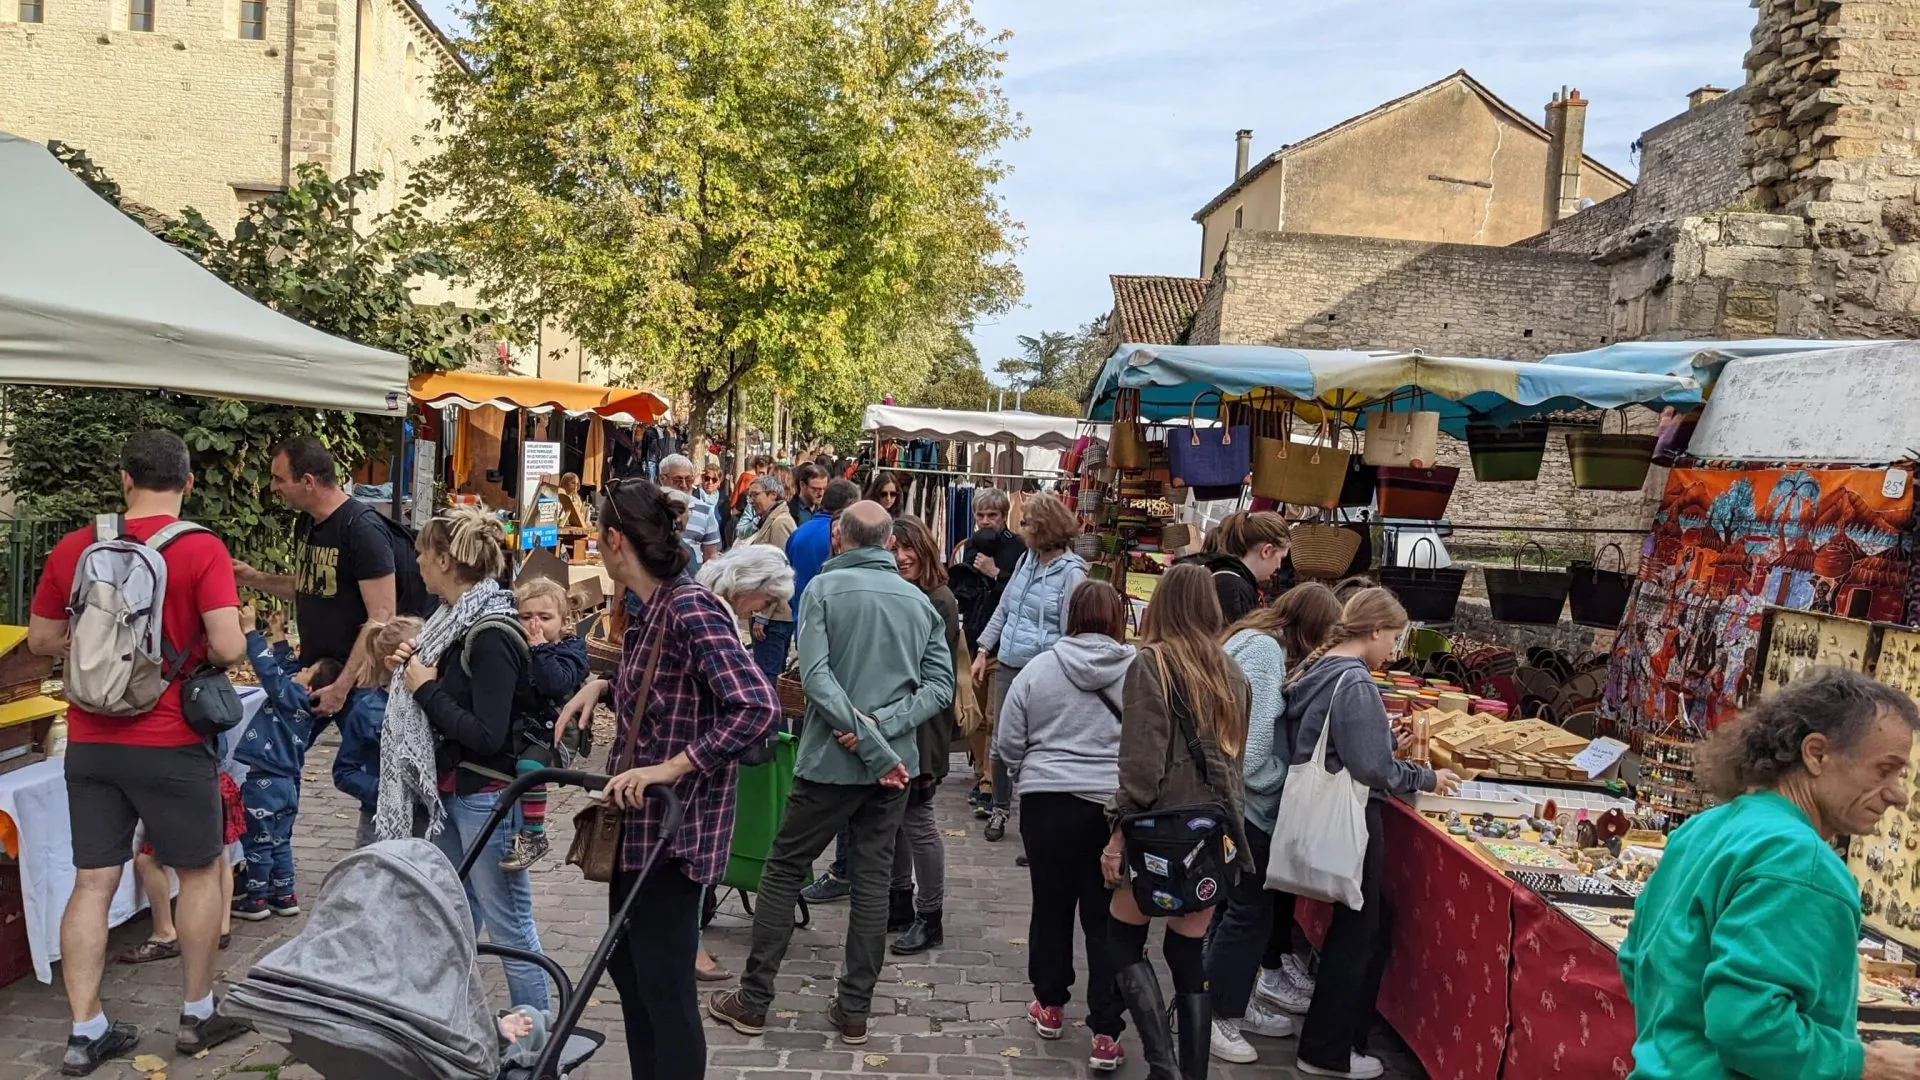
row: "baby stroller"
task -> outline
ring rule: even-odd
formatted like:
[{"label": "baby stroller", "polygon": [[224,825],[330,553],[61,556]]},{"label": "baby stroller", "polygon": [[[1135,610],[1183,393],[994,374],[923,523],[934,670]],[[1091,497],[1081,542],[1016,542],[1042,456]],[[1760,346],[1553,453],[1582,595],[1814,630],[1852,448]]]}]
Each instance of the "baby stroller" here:
[{"label": "baby stroller", "polygon": [[[328,874],[303,931],[267,956],[230,991],[222,1011],[247,1021],[328,1080],[563,1080],[602,1047],[605,1036],[576,1026],[631,915],[640,885],[659,862],[665,844],[678,830],[684,809],[670,787],[650,787],[646,795],[664,804],[662,831],[576,985],[552,958],[490,943],[478,943],[463,884],[496,830],[528,788],[542,783],[600,790],[609,777],[568,770],[546,769],[521,775],[499,794],[485,831],[465,853],[457,873],[431,842],[417,839],[386,841],[352,852]],[[556,986],[551,1021],[544,1047],[532,1066],[503,1065],[496,1024],[479,971],[483,954],[535,964]]]}]

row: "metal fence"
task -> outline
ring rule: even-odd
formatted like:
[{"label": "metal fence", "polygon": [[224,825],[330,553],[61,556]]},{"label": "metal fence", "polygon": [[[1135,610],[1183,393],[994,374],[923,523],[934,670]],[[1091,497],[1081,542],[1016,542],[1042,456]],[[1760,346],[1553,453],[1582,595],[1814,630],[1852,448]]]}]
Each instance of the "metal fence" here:
[{"label": "metal fence", "polygon": [[0,606],[0,625],[25,625],[28,621],[30,605],[47,555],[62,536],[82,526],[84,521],[0,517]]}]

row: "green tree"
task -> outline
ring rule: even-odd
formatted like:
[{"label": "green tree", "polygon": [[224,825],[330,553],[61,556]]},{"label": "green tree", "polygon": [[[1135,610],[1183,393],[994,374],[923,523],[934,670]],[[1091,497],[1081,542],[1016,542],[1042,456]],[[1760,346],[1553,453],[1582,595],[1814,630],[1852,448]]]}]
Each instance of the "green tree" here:
[{"label": "green tree", "polygon": [[912,407],[979,411],[993,408],[996,393],[1002,392],[985,375],[976,349],[959,327],[949,327],[947,340],[930,361],[923,384],[909,393],[895,395],[900,404]]},{"label": "green tree", "polygon": [[1021,394],[1017,402],[1024,411],[1046,415],[1069,417],[1077,417],[1083,413],[1082,406],[1074,396],[1049,387],[1036,387]]},{"label": "green tree", "polygon": [[711,411],[741,384],[787,393],[802,427],[825,431],[842,425],[889,386],[914,383],[931,362],[932,330],[1005,309],[1019,291],[1016,229],[993,190],[1007,170],[996,154],[1022,133],[1000,90],[1000,42],[971,19],[966,0],[619,0],[586,5],[559,0],[479,0],[463,48],[474,75],[442,78],[435,91],[448,116],[443,151],[425,170],[466,214],[453,233],[476,260],[491,295],[565,325],[630,378],[653,380],[686,395],[695,432],[708,430]]},{"label": "green tree", "polygon": [[1106,319],[1104,315],[1071,331],[1045,331],[1036,336],[1022,335],[1017,338],[1022,354],[1004,359],[998,364],[998,371],[1023,390],[1044,389],[1055,392],[1083,404],[1090,385],[1108,355]]},{"label": "green tree", "polygon": [[[361,227],[356,202],[379,183],[378,173],[362,173],[334,180],[312,165],[300,166],[289,188],[252,204],[229,239],[190,208],[173,217],[123,203],[118,186],[80,150],[56,144],[54,153],[102,197],[257,301],[332,334],[408,356],[415,373],[461,367],[499,321],[494,313],[415,303],[412,289],[423,274],[457,280],[459,265],[451,253],[428,242],[424,191],[417,189],[396,209]],[[5,428],[12,456],[3,475],[23,514],[56,519],[82,518],[118,501],[117,448],[132,431],[156,427],[180,433],[193,453],[197,483],[186,507],[190,516],[219,530],[237,555],[273,566],[286,560],[293,516],[269,494],[269,447],[298,433],[319,436],[349,468],[390,437],[388,423],[348,414],[140,390],[100,390],[17,386],[7,388]]]}]

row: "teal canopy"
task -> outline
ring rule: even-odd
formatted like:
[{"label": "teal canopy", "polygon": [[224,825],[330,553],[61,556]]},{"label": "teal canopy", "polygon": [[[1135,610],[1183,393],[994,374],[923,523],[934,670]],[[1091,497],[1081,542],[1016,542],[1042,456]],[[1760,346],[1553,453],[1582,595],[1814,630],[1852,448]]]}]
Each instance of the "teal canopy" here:
[{"label": "teal canopy", "polygon": [[1399,352],[1300,350],[1263,346],[1171,346],[1126,344],[1110,357],[1095,383],[1089,417],[1098,420],[1112,419],[1115,392],[1122,387],[1140,390],[1144,418],[1160,422],[1190,415],[1213,418],[1218,412],[1215,400],[1198,401],[1215,390],[1232,398],[1275,392],[1340,413],[1347,423],[1363,424],[1359,413],[1366,408],[1439,411],[1443,430],[1460,437],[1469,421],[1505,424],[1541,414],[1591,407],[1612,408],[1628,405],[1700,404],[1701,384],[1688,374],[1616,369],[1605,366],[1436,357]]}]

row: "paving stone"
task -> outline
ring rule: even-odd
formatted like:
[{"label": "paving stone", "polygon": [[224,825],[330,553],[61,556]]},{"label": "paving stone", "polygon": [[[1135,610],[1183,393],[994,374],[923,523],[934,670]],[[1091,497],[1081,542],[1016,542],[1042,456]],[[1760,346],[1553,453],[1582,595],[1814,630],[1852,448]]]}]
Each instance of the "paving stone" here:
[{"label": "paving stone", "polygon": [[[888,958],[876,990],[869,1044],[856,1048],[842,1046],[825,1018],[840,968],[847,904],[811,906],[812,926],[796,931],[764,1037],[752,1039],[711,1023],[706,1029],[713,1080],[811,1080],[815,1077],[866,1076],[1072,1077],[1085,1075],[1084,987],[1076,987],[1065,1039],[1042,1043],[1025,1019],[1027,918],[1017,840],[987,845],[957,783],[940,792],[938,814],[947,845],[947,946],[926,955]],[[175,1059],[171,1047],[181,996],[177,961],[134,967],[109,964],[101,992],[110,1016],[139,1024],[145,1033],[139,1051],[163,1056],[170,1080],[254,1079],[279,1066],[278,1080],[319,1080],[278,1045],[251,1035],[195,1060]],[[562,860],[583,795],[555,790],[550,798],[549,827],[555,853],[532,870],[536,915],[544,946],[571,975],[580,973],[605,928],[606,887],[584,882]],[[56,1076],[69,1015],[58,985],[46,986],[30,979],[0,990],[0,1080],[40,1080]],[[295,847],[301,894],[313,896],[326,872],[352,847],[358,809],[328,782],[338,736],[330,733],[310,756]],[[629,1074],[617,992],[607,979],[591,991],[585,1024],[608,1035],[608,1044],[591,1064],[573,1075],[584,1080],[621,1080]],[[301,928],[304,918],[235,923],[232,947],[221,958],[221,979],[235,978]],[[743,970],[752,924],[738,897],[726,895],[704,943],[733,971]],[[1256,1040],[1264,1060],[1255,1066],[1212,1066],[1221,1080],[1295,1080],[1292,1041]],[[1389,1033],[1381,1037],[1390,1080],[1407,1080],[1425,1075]],[[111,935],[109,955],[143,941],[149,925],[144,915]],[[1134,1060],[1116,1076],[1125,1080],[1144,1075],[1132,1034],[1123,1041]],[[482,970],[497,1003],[505,1003],[498,964],[488,962]]]}]

